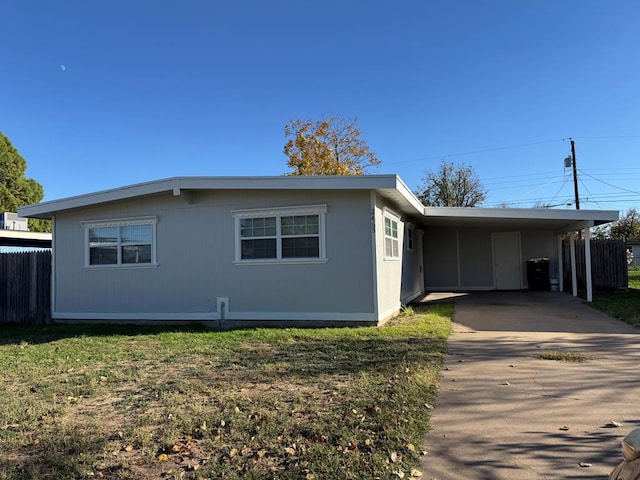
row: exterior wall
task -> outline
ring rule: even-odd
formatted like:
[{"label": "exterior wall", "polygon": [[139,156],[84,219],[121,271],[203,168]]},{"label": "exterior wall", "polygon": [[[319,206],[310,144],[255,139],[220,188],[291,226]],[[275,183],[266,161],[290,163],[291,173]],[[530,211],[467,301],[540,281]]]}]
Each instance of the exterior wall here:
[{"label": "exterior wall", "polygon": [[522,231],[521,237],[522,241],[522,256],[525,263],[523,267],[523,285],[528,288],[526,265],[526,261],[532,258],[545,257],[549,258],[549,275],[551,279],[559,279],[558,263],[558,237],[553,231],[547,230],[540,230],[528,229]]},{"label": "exterior wall", "polygon": [[[423,248],[424,256],[425,290],[496,290],[492,233],[507,231],[482,228],[456,228],[430,227],[425,229]],[[557,236],[551,231],[532,229],[519,229],[520,235],[522,283],[523,288],[527,288],[526,259],[547,256],[550,260],[550,278],[557,278],[558,255],[557,250]]]},{"label": "exterior wall", "polygon": [[453,289],[459,287],[458,272],[458,249],[457,230],[450,228],[425,228],[425,232],[423,240],[424,271],[425,273],[425,289]]},{"label": "exterior wall", "polygon": [[[326,321],[376,321],[373,285],[370,197],[369,191],[199,191],[180,196],[162,194],[55,215],[55,238],[54,318],[73,319],[140,320],[214,320],[237,321],[241,320]],[[235,264],[235,237],[232,210],[314,205],[327,205],[325,230],[327,259],[326,263],[274,264]],[[153,216],[157,218],[156,235],[157,266],[130,268],[84,268],[85,241],[82,222],[142,217]]]},{"label": "exterior wall", "polygon": [[[392,205],[386,202],[379,196],[372,194],[372,203],[374,220],[376,280],[377,300],[377,312],[378,320],[383,322],[400,311],[401,303],[403,258],[405,252],[403,248],[405,225],[398,211],[394,210]],[[399,259],[389,259],[385,258],[384,246],[385,242],[385,226],[384,222],[385,208],[392,214],[398,217]]]}]

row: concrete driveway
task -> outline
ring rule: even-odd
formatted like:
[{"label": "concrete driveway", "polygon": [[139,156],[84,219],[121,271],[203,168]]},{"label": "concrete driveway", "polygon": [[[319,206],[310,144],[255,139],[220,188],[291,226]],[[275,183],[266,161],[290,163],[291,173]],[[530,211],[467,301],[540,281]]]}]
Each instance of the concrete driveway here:
[{"label": "concrete driveway", "polygon": [[[421,459],[424,480],[485,479],[497,480],[542,479],[605,479],[621,459],[620,440],[632,429],[640,426],[640,330],[599,312],[567,294],[547,292],[485,292],[455,297],[454,332],[449,341],[449,353],[445,362],[438,400],[431,422],[432,429],[424,439],[424,449],[429,453]],[[589,360],[583,363],[537,359],[536,354],[543,352],[575,352],[589,355]],[[611,422],[623,425],[616,428]]]}]

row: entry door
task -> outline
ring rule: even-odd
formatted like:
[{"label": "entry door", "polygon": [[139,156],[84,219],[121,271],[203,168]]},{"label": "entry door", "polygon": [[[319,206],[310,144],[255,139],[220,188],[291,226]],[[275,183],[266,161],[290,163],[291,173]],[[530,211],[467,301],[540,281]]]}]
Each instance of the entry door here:
[{"label": "entry door", "polygon": [[493,248],[494,266],[495,282],[497,290],[518,290],[522,288],[522,276],[520,240],[520,232],[502,232],[500,233],[493,233]]}]

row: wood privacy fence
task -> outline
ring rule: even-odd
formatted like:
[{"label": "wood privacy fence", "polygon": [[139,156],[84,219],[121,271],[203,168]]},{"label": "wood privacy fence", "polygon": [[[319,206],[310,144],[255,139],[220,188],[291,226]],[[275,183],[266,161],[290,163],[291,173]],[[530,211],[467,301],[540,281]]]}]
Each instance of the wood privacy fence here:
[{"label": "wood privacy fence", "polygon": [[[590,244],[591,251],[592,285],[594,290],[610,290],[628,287],[628,269],[626,257],[626,246],[624,240],[608,239],[591,239]],[[578,290],[586,290],[585,265],[585,240],[575,240],[576,254],[576,269]],[[570,291],[572,287],[571,272],[571,261],[569,240],[563,240],[563,278],[565,291]]]},{"label": "wood privacy fence", "polygon": [[0,253],[0,323],[41,324],[50,323],[51,319],[50,287],[51,277],[51,251],[41,251],[37,252],[13,253]]}]

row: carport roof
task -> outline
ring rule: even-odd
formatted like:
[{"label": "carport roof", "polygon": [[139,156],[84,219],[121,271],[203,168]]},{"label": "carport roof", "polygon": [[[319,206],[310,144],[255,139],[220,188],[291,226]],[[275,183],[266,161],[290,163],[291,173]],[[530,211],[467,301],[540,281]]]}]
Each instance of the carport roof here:
[{"label": "carport roof", "polygon": [[490,208],[440,207],[424,207],[424,217],[423,226],[458,227],[478,227],[518,229],[525,228],[548,229],[560,234],[604,224],[618,220],[619,215],[618,211],[583,210],[551,209]]}]

